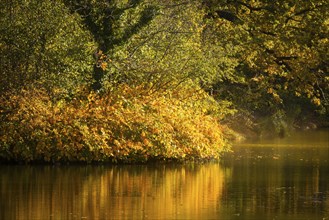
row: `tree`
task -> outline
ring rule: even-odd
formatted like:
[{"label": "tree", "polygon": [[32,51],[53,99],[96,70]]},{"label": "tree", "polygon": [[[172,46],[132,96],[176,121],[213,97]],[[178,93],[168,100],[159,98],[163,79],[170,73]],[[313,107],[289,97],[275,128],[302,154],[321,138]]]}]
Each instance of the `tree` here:
[{"label": "tree", "polygon": [[[312,112],[316,111],[328,114],[328,96],[329,92],[328,69],[328,12],[329,6],[326,1],[318,0],[303,2],[293,0],[285,1],[270,1],[264,0],[242,1],[227,1],[209,0],[202,3],[207,12],[205,17],[208,21],[208,30],[212,31],[211,36],[218,36],[216,40],[219,45],[227,45],[227,41],[240,50],[223,56],[227,57],[234,57],[239,64],[234,68],[234,74],[239,80],[226,79],[217,83],[214,88],[222,99],[228,99],[234,102],[238,108],[250,111],[254,115],[262,118],[271,116],[287,119],[289,111],[295,113],[295,118],[299,114],[305,114],[305,112],[295,111],[297,107]],[[304,99],[312,101],[307,106]],[[282,115],[277,117],[274,115]]]},{"label": "tree", "polygon": [[153,89],[168,88],[190,80],[205,84],[217,76],[217,65],[213,60],[209,61],[209,53],[202,48],[204,40],[202,34],[204,12],[199,1],[165,1],[161,0],[153,1],[146,0],[142,1],[89,1],[65,1],[72,13],[78,13],[82,18],[87,28],[93,35],[95,40],[98,44],[98,49],[95,54],[98,61],[94,68],[94,75],[95,83],[92,87],[97,90],[103,88],[104,83],[108,88],[113,83],[133,83],[138,84],[143,83],[148,85]]},{"label": "tree", "polygon": [[[83,22],[92,35],[98,47],[95,51],[94,56],[95,54],[96,63],[94,66],[94,72],[93,77],[95,81],[93,85],[93,90],[98,90],[102,88],[102,83],[106,70],[107,61],[115,46],[124,44],[135,34],[153,18],[152,7],[143,7],[142,10],[138,10],[142,0],[117,1],[117,0],[108,1],[104,0],[100,1],[93,0],[77,1],[69,1],[65,0],[64,2],[74,15],[76,12],[82,18]],[[127,24],[124,26],[120,26],[121,17],[129,11],[136,11],[135,18],[131,24]]]},{"label": "tree", "polygon": [[[197,4],[193,2],[161,1],[145,1],[142,7],[155,8],[154,12],[153,19],[136,34],[132,36],[126,44],[116,46],[114,50],[112,63],[113,67],[110,71],[110,75],[119,75],[119,81],[124,81],[138,84],[143,83],[151,89],[168,89],[190,80],[198,81],[205,76],[205,71],[202,72],[202,61],[204,61],[201,45],[202,17],[203,15],[199,9]],[[125,19],[122,24],[124,26],[131,21],[132,14],[127,13],[122,17]]]},{"label": "tree", "polygon": [[78,84],[87,83],[91,80],[88,74],[91,65],[93,61],[89,55],[94,47],[91,36],[82,27],[78,16],[69,14],[65,6],[59,1],[49,1],[51,0],[39,1],[32,0],[26,1],[6,0],[0,10],[1,15],[0,26],[1,31],[0,42],[1,64],[0,77],[1,75],[1,92],[15,88],[19,88],[37,82],[48,88],[56,86],[69,90],[73,90]]}]

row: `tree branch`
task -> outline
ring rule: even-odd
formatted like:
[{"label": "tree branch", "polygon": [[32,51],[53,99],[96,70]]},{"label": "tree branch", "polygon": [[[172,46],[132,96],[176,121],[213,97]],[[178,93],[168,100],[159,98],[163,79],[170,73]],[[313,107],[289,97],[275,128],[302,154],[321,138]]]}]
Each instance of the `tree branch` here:
[{"label": "tree branch", "polygon": [[215,10],[217,11],[207,13],[205,16],[205,18],[212,18],[212,19],[216,18],[216,15],[220,18],[227,20],[233,23],[240,24],[243,22],[240,18],[233,13],[228,11],[220,10]]},{"label": "tree branch", "polygon": [[311,8],[307,8],[295,13],[291,15],[286,18],[285,23],[287,23],[291,20],[295,20],[294,17],[299,16],[305,14],[306,14],[315,10],[322,7],[329,6],[328,4],[321,4],[323,5],[318,5]]}]

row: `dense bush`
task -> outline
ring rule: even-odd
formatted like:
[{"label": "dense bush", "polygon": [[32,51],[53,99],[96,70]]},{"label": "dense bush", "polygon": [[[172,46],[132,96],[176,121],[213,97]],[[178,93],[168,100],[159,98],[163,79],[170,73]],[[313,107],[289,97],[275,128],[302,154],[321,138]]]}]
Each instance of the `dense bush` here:
[{"label": "dense bush", "polygon": [[46,90],[40,89],[25,89],[18,93],[1,97],[1,104],[4,108],[1,113],[0,136],[0,158],[17,161],[77,161],[142,162],[154,159],[167,160],[189,160],[219,158],[220,154],[228,149],[223,133],[225,129],[218,124],[218,117],[213,116],[218,108],[210,97],[200,90],[180,87],[175,91],[164,93],[147,93],[143,86],[132,88],[122,84],[115,92],[99,95],[82,88],[72,100],[65,99],[53,100]]}]

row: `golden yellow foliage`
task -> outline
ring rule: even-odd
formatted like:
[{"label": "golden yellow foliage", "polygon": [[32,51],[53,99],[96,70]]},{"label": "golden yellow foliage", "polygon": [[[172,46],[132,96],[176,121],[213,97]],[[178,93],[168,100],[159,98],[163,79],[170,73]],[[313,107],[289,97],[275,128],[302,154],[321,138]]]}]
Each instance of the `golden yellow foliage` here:
[{"label": "golden yellow foliage", "polygon": [[6,122],[0,124],[1,131],[0,136],[1,140],[0,156],[13,160],[36,161],[119,161],[128,162],[147,161],[151,159],[172,160],[186,160],[219,158],[221,153],[229,148],[223,136],[224,128],[218,124],[218,118],[208,114],[215,111],[214,102],[204,93],[192,88],[178,88],[183,91],[173,91],[166,93],[153,93],[149,95],[139,95],[145,93],[143,86],[132,88],[122,84],[115,92],[108,93],[101,96],[93,93],[85,93],[85,89],[74,99],[70,101],[60,100],[54,101],[45,90],[34,89],[24,90],[18,94],[12,94],[9,98],[0,100],[3,106],[7,107],[10,112],[6,117]]}]

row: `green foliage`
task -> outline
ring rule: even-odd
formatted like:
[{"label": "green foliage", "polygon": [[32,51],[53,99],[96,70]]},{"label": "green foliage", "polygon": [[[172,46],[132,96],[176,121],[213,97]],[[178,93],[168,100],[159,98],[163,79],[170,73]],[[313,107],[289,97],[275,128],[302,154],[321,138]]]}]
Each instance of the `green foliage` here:
[{"label": "green foliage", "polygon": [[[271,128],[266,125],[268,130],[274,129],[280,131],[283,124],[292,123],[288,127],[297,122],[302,115],[310,115],[314,117],[314,113],[329,114],[329,108],[328,57],[329,40],[328,17],[329,6],[326,1],[318,0],[303,2],[293,0],[285,1],[268,1],[264,0],[246,1],[223,1],[213,0],[204,2],[206,13],[207,26],[205,34],[212,36],[212,40],[220,51],[228,51],[221,56],[227,59],[228,67],[219,64],[234,74],[226,74],[223,80],[219,79],[214,85],[213,89],[219,100],[226,99],[233,102],[240,112],[247,116],[250,112],[255,119],[254,123],[261,125],[268,119],[273,122]],[[291,114],[291,108],[302,109],[298,114]],[[230,51],[224,50],[229,45]]]},{"label": "green foliage", "polygon": [[[143,86],[132,88],[122,84],[116,92],[107,93],[101,96],[82,89],[73,101],[57,100],[55,103],[44,89],[26,89],[18,93],[1,98],[1,103],[7,108],[1,112],[3,116],[0,131],[0,157],[10,160],[19,161],[76,161],[145,162],[151,159],[172,160],[187,160],[219,158],[221,154],[229,149],[223,133],[226,129],[218,124],[217,117],[209,115],[209,112],[220,107],[204,92],[189,87],[185,87],[166,93],[155,93],[145,96]],[[208,105],[201,104],[206,101]]]},{"label": "green foliage", "polygon": [[[108,65],[111,67],[108,74],[118,81],[123,81],[129,83],[139,84],[147,82],[152,89],[165,90],[176,86],[181,83],[192,79],[196,81],[201,79],[206,74],[201,69],[202,60],[204,62],[201,46],[202,17],[203,15],[202,11],[198,10],[198,5],[193,3],[175,4],[171,1],[167,1],[165,4],[160,1],[145,2],[136,9],[143,12],[146,8],[153,8],[154,17],[147,26],[143,27],[137,34],[133,35],[127,43],[115,47],[112,56],[112,62]],[[123,15],[122,27],[128,24],[131,23],[133,18],[138,17],[133,11],[127,11]]]},{"label": "green foliage", "polygon": [[[103,81],[109,80],[105,77],[107,72],[106,68],[112,57],[113,49],[117,46],[125,44],[130,40],[132,36],[136,34],[153,19],[154,13],[153,14],[154,8],[152,5],[144,5],[141,0],[122,1],[114,0],[109,1],[105,0],[97,1],[93,0],[79,1],[71,1],[64,0],[65,5],[69,8],[72,13],[80,15],[85,26],[93,36],[93,38],[97,44],[96,56],[97,64],[94,65],[93,75],[94,83],[92,86],[94,90],[99,90],[103,89]],[[114,80],[112,75],[111,80],[112,82]],[[129,18],[125,17],[129,13]]]},{"label": "green foliage", "polygon": [[90,54],[93,49],[92,37],[86,32],[81,24],[81,20],[78,16],[69,14],[65,6],[59,1],[54,1],[46,0],[41,2],[32,0],[24,1],[11,0],[3,4],[0,10],[0,28],[1,32],[0,41],[1,65],[0,74],[1,79],[0,88],[0,92],[7,90],[24,86],[37,82],[45,87],[50,88],[55,86],[71,90],[79,84],[90,82],[91,75],[90,73],[93,61]]},{"label": "green foliage", "polygon": [[[195,1],[123,1],[97,1],[89,0],[84,2],[78,1],[63,1],[70,8],[72,13],[78,13],[82,18],[84,24],[93,35],[99,49],[95,56],[98,61],[98,69],[95,65],[94,74],[95,84],[93,89],[100,90],[112,89],[122,82],[134,85],[147,82],[152,89],[156,88],[162,90],[173,88],[181,83],[192,80],[197,83],[201,82],[206,85],[210,84],[214,79],[221,78],[227,75],[233,77],[233,69],[238,64],[235,58],[230,59],[231,63],[222,55],[232,50],[230,45],[225,46],[225,50],[218,53],[219,49],[211,49],[213,42],[207,40],[208,36],[204,36],[204,12],[200,3]],[[235,47],[234,51],[239,50]]]}]

